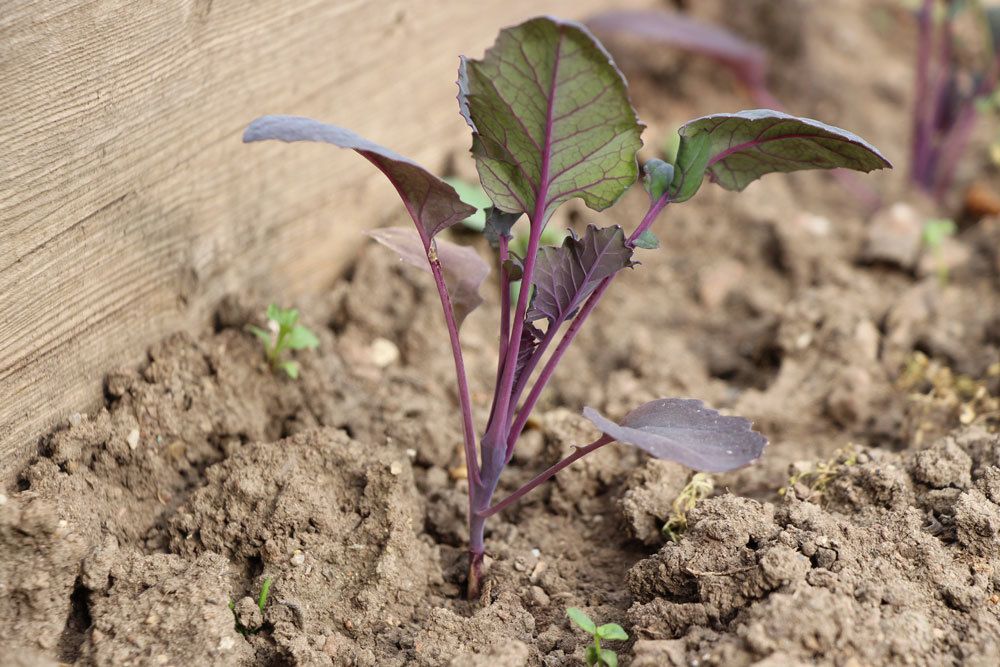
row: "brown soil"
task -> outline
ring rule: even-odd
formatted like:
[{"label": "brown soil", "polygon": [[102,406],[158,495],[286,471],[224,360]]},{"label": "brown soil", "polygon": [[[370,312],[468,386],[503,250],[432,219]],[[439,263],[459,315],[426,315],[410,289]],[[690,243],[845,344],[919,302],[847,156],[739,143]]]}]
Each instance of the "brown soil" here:
[{"label": "brown soil", "polygon": [[[95,415],[79,415],[43,441],[36,459],[0,498],[0,663],[30,665],[562,665],[581,664],[585,637],[567,624],[565,607],[581,606],[600,622],[619,621],[634,639],[617,647],[625,665],[995,665],[1000,654],[1000,219],[968,220],[951,246],[948,283],[938,281],[934,258],[886,253],[907,241],[906,213],[887,204],[916,197],[903,189],[907,128],[902,112],[910,91],[908,29],[891,2],[780,3],[698,2],[696,13],[726,22],[774,49],[776,89],[792,110],[852,128],[884,149],[902,171],[868,180],[888,202],[872,222],[828,174],[769,177],[738,196],[707,187],[695,200],[669,211],[656,230],[664,245],[616,283],[552,383],[501,484],[502,495],[594,435],[578,411],[586,403],[614,416],[657,396],[692,396],[752,418],[772,442],[758,465],[715,479],[716,494],[696,507],[678,544],[659,532],[690,473],[620,446],[607,447],[578,463],[489,523],[487,588],[480,603],[463,602],[466,495],[452,368],[435,293],[427,276],[401,266],[381,248],[367,247],[346,279],[299,307],[322,341],[318,352],[299,354],[303,376],[297,382],[271,374],[245,324],[258,320],[265,303],[250,295],[221,303],[213,330],[172,336],[153,348],[144,367],[115,372],[106,379],[107,406]],[[675,60],[641,64],[628,52],[621,57],[652,138],[694,114],[746,106],[728,78],[702,63]],[[463,327],[478,422],[485,418],[494,368],[495,294]],[[557,224],[636,224],[645,195],[633,191],[607,218],[571,204]],[[254,602],[266,578],[274,583],[263,615]],[[858,53],[870,54],[879,67],[859,68]]]}]

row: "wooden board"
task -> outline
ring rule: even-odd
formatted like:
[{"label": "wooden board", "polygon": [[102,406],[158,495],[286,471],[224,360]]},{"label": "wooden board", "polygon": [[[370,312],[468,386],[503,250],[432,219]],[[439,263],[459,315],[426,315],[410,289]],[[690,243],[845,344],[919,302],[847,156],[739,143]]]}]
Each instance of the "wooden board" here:
[{"label": "wooden board", "polygon": [[202,325],[221,295],[251,283],[285,299],[329,284],[360,242],[359,230],[382,221],[397,206],[392,190],[354,155],[321,146],[241,145],[240,131],[251,118],[267,112],[311,115],[344,125],[437,169],[448,152],[467,149],[468,132],[455,107],[457,54],[480,55],[500,27],[541,12],[578,17],[596,9],[645,3],[635,0],[374,1],[352,0],[134,2],[130,0],[5,0],[0,16],[0,481],[8,482],[35,449],[39,437],[73,412],[90,410],[100,403],[102,377],[109,369],[140,361],[147,345],[174,330]]}]

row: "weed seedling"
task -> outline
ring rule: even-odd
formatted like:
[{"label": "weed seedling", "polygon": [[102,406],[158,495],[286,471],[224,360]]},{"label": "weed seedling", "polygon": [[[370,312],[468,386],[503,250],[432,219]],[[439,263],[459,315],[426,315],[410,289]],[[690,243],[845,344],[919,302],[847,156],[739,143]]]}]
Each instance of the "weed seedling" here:
[{"label": "weed seedling", "polygon": [[714,491],[714,483],[711,477],[704,473],[695,473],[687,484],[672,503],[672,513],[663,527],[663,534],[673,542],[678,542],[681,536],[688,528],[687,514],[696,507],[697,503],[709,496]]},{"label": "weed seedling", "polygon": [[303,325],[298,324],[299,314],[296,309],[282,309],[273,304],[267,307],[266,315],[269,327],[265,329],[249,324],[249,330],[261,340],[264,346],[266,358],[273,371],[283,370],[291,379],[297,379],[300,367],[297,361],[285,359],[285,352],[291,350],[314,349],[320,344],[314,333]]},{"label": "weed seedling", "polygon": [[943,254],[943,247],[946,239],[955,235],[957,228],[954,222],[949,219],[930,219],[925,222],[922,231],[922,240],[924,245],[933,256],[936,267],[936,271],[939,283],[943,286],[947,284],[949,276],[949,270]]},{"label": "weed seedling", "polygon": [[[273,578],[267,577],[264,581],[258,596],[257,603],[259,611],[263,614],[265,609]],[[235,627],[238,632],[245,635],[252,634],[256,634],[260,632],[263,626],[252,628],[244,627],[236,616],[235,601],[230,600],[229,605],[230,610],[233,612],[235,620]]]},{"label": "weed seedling", "polygon": [[620,625],[613,623],[597,626],[584,611],[575,607],[569,607],[566,614],[574,624],[592,636],[594,643],[586,648],[585,659],[588,666],[618,667],[617,653],[601,646],[601,641],[626,641],[629,637]]},{"label": "weed seedling", "polygon": [[[493,396],[482,432],[476,426],[459,333],[464,318],[483,301],[478,290],[491,269],[475,250],[436,237],[476,212],[448,184],[411,160],[343,128],[297,116],[265,116],[250,123],[243,140],[320,141],[356,151],[384,173],[398,193],[415,227],[378,229],[370,234],[411,264],[432,275],[439,296],[454,363],[462,423],[469,502],[469,598],[480,596],[486,521],[582,457],[616,440],[704,472],[724,472],[749,464],[761,455],[767,440],[744,417],[724,416],[695,399],[666,398],[647,402],[614,422],[588,406],[582,413],[601,433],[596,439],[545,470],[503,500],[492,501],[501,476],[542,393],[564,355],[616,277],[637,266],[636,253],[660,244],[650,229],[667,207],[693,198],[705,179],[737,192],[768,173],[844,167],[865,172],[891,166],[875,148],[856,135],[821,122],[765,109],[704,116],[680,126],[677,156],[672,164],[657,159],[644,164],[642,180],[636,156],[643,128],[629,100],[625,80],[604,47],[581,25],[543,16],[503,30],[482,59],[460,59],[458,108],[472,131],[472,151],[482,186],[493,204],[485,215],[484,236],[491,241],[499,274],[499,346]],[[629,233],[617,225],[587,227],[581,234],[570,233],[558,247],[541,244],[554,211],[575,197],[597,212],[608,208],[641,179],[649,196],[648,210]],[[520,217],[527,216],[528,240],[520,253],[512,248],[512,229]],[[650,309],[666,308],[657,295],[648,296]],[[613,300],[601,311],[604,318],[616,318]],[[518,280],[526,287],[511,299],[511,282]]]}]

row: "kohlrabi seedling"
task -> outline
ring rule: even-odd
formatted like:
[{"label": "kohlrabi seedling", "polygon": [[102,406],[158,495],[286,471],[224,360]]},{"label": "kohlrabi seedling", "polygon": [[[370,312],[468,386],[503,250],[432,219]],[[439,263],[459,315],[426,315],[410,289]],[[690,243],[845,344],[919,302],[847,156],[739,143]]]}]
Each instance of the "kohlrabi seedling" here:
[{"label": "kohlrabi seedling", "polygon": [[[965,153],[977,119],[984,111],[997,110],[996,95],[1000,81],[1000,6],[987,5],[977,0],[921,0],[917,14],[918,44],[916,58],[916,92],[913,110],[912,159],[910,177],[915,184],[939,200],[947,194],[960,160]],[[960,35],[970,35],[970,29],[977,29],[981,38],[963,39]],[[958,24],[963,17],[971,23],[963,33]]]},{"label": "kohlrabi seedling", "polygon": [[665,523],[662,530],[664,536],[674,542],[678,542],[681,535],[688,529],[688,513],[692,511],[700,501],[708,497],[714,491],[714,483],[710,475],[698,472],[694,474],[672,503],[672,512]]},{"label": "kohlrabi seedling", "polygon": [[616,653],[609,649],[602,647],[601,641],[627,641],[629,637],[620,625],[613,623],[597,626],[589,616],[579,608],[571,607],[567,609],[567,615],[574,624],[591,635],[593,642],[586,650],[585,655],[586,665],[593,667],[599,666],[608,667],[617,667],[618,662]]},{"label": "kohlrabi seedling", "polygon": [[[598,212],[612,206],[640,177],[636,159],[642,128],[627,95],[626,82],[603,46],[580,24],[543,17],[503,30],[482,59],[460,59],[458,107],[472,131],[472,151],[483,187],[493,204],[485,219],[484,234],[494,244],[500,277],[499,349],[495,385],[488,419],[481,433],[475,423],[458,330],[464,319],[482,300],[478,292],[490,269],[476,251],[435,237],[475,211],[461,200],[453,188],[413,161],[345,129],[303,117],[267,115],[250,123],[243,140],[320,141],[356,151],[383,172],[398,192],[416,229],[390,228],[370,232],[374,238],[432,275],[440,298],[456,372],[469,488],[469,597],[479,596],[486,520],[591,451],[617,441],[705,472],[727,472],[759,458],[767,441],[745,418],[722,415],[694,399],[666,398],[645,403],[615,422],[588,406],[583,413],[602,434],[543,472],[503,500],[492,502],[499,479],[540,396],[571,343],[621,270],[636,266],[635,250],[658,244],[650,228],[668,205],[684,202],[696,194],[706,177],[727,190],[740,190],[767,173],[842,167],[865,172],[891,166],[875,148],[852,133],[820,122],[765,109],[707,116],[683,124],[675,164],[656,160],[644,166],[649,209],[630,233],[618,226],[588,226],[582,234],[570,234],[559,247],[543,247],[540,240],[553,213],[565,202],[576,197]],[[520,216],[527,216],[529,239],[523,255],[511,251],[511,228]],[[514,279],[529,285],[512,304],[509,286]],[[669,308],[651,293],[649,308]],[[613,302],[603,316],[614,318]]]},{"label": "kohlrabi seedling", "polygon": [[264,329],[250,324],[248,329],[261,340],[264,347],[267,360],[273,371],[283,370],[291,379],[297,379],[300,368],[297,361],[285,359],[285,352],[291,350],[314,349],[320,344],[314,333],[303,325],[298,324],[299,314],[296,309],[282,309],[271,303],[266,312],[268,328]]}]

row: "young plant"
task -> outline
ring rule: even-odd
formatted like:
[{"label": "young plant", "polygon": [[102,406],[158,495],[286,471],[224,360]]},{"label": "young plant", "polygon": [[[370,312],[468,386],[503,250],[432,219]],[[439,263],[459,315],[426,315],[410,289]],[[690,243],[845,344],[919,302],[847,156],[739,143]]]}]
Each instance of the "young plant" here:
[{"label": "young plant", "polygon": [[314,333],[303,325],[298,324],[299,314],[296,309],[282,309],[271,303],[267,308],[266,315],[269,327],[265,329],[252,325],[248,326],[249,330],[261,340],[264,346],[266,358],[273,371],[283,370],[291,379],[297,379],[300,367],[297,361],[285,359],[285,352],[291,350],[314,349],[320,344]]},{"label": "young plant", "polygon": [[[263,583],[257,599],[257,606],[261,614],[263,615],[269,595],[272,583],[272,578],[266,577]],[[259,633],[263,626],[248,628],[243,625],[237,617],[235,623],[236,630],[242,634],[246,635]],[[228,606],[236,617],[236,603],[231,599]]]},{"label": "young plant", "polygon": [[[978,117],[982,112],[997,108],[996,95],[1000,78],[1000,6],[985,7],[978,0],[921,0],[917,14],[918,30],[918,44],[916,68],[916,93],[913,111],[913,125],[910,178],[919,187],[940,201],[945,196],[954,178],[956,169],[967,148],[969,139]],[[981,35],[982,39],[962,40],[959,22],[962,17],[968,18]]]},{"label": "young plant", "polygon": [[691,478],[672,503],[672,513],[664,525],[662,531],[667,538],[674,542],[679,542],[681,534],[686,531],[688,526],[687,515],[696,507],[697,503],[709,496],[714,491],[714,483],[711,477],[704,473],[695,473]]},{"label": "young plant", "polygon": [[[390,228],[371,232],[377,240],[398,252],[402,259],[432,274],[441,302],[456,373],[469,487],[469,597],[479,596],[486,521],[584,455],[617,441],[705,472],[723,472],[749,464],[761,455],[767,438],[753,431],[749,419],[721,414],[692,399],[665,398],[641,405],[616,422],[588,407],[582,412],[601,432],[600,437],[556,463],[503,500],[492,502],[500,477],[541,394],[572,342],[622,269],[636,267],[635,250],[657,245],[650,228],[668,206],[694,197],[705,178],[736,192],[767,173],[841,167],[865,171],[891,166],[874,147],[851,133],[819,122],[765,109],[697,118],[681,127],[677,162],[650,161],[644,168],[650,207],[629,234],[619,226],[590,226],[580,235],[570,234],[559,247],[542,247],[540,241],[553,213],[567,200],[577,197],[597,212],[612,206],[640,177],[636,159],[642,127],[628,98],[625,80],[602,45],[580,24],[544,17],[503,30],[482,59],[460,59],[458,107],[472,130],[472,151],[483,187],[494,204],[485,218],[484,233],[494,243],[500,277],[499,350],[491,410],[481,433],[475,423],[458,330],[465,316],[482,301],[478,291],[490,268],[475,251],[435,237],[470,216],[474,209],[462,202],[454,189],[416,163],[345,129],[298,116],[265,116],[250,123],[243,140],[320,141],[356,151],[384,173],[399,193],[416,229]],[[530,236],[523,256],[511,251],[511,226],[526,214]],[[510,284],[515,279],[527,286],[512,304]],[[649,307],[665,307],[652,297]],[[614,318],[613,307],[603,313]]]},{"label": "young plant", "polygon": [[951,219],[929,219],[924,224],[922,231],[922,241],[925,247],[932,254],[936,267],[936,271],[939,284],[943,286],[947,284],[949,276],[949,269],[944,257],[944,242],[950,237],[954,236],[957,231],[957,227]]},{"label": "young plant", "polygon": [[585,659],[588,666],[618,667],[617,655],[614,651],[602,647],[601,641],[626,641],[630,638],[620,625],[613,623],[597,626],[587,614],[577,607],[569,607],[566,614],[574,624],[592,636],[594,643],[586,648]]}]

